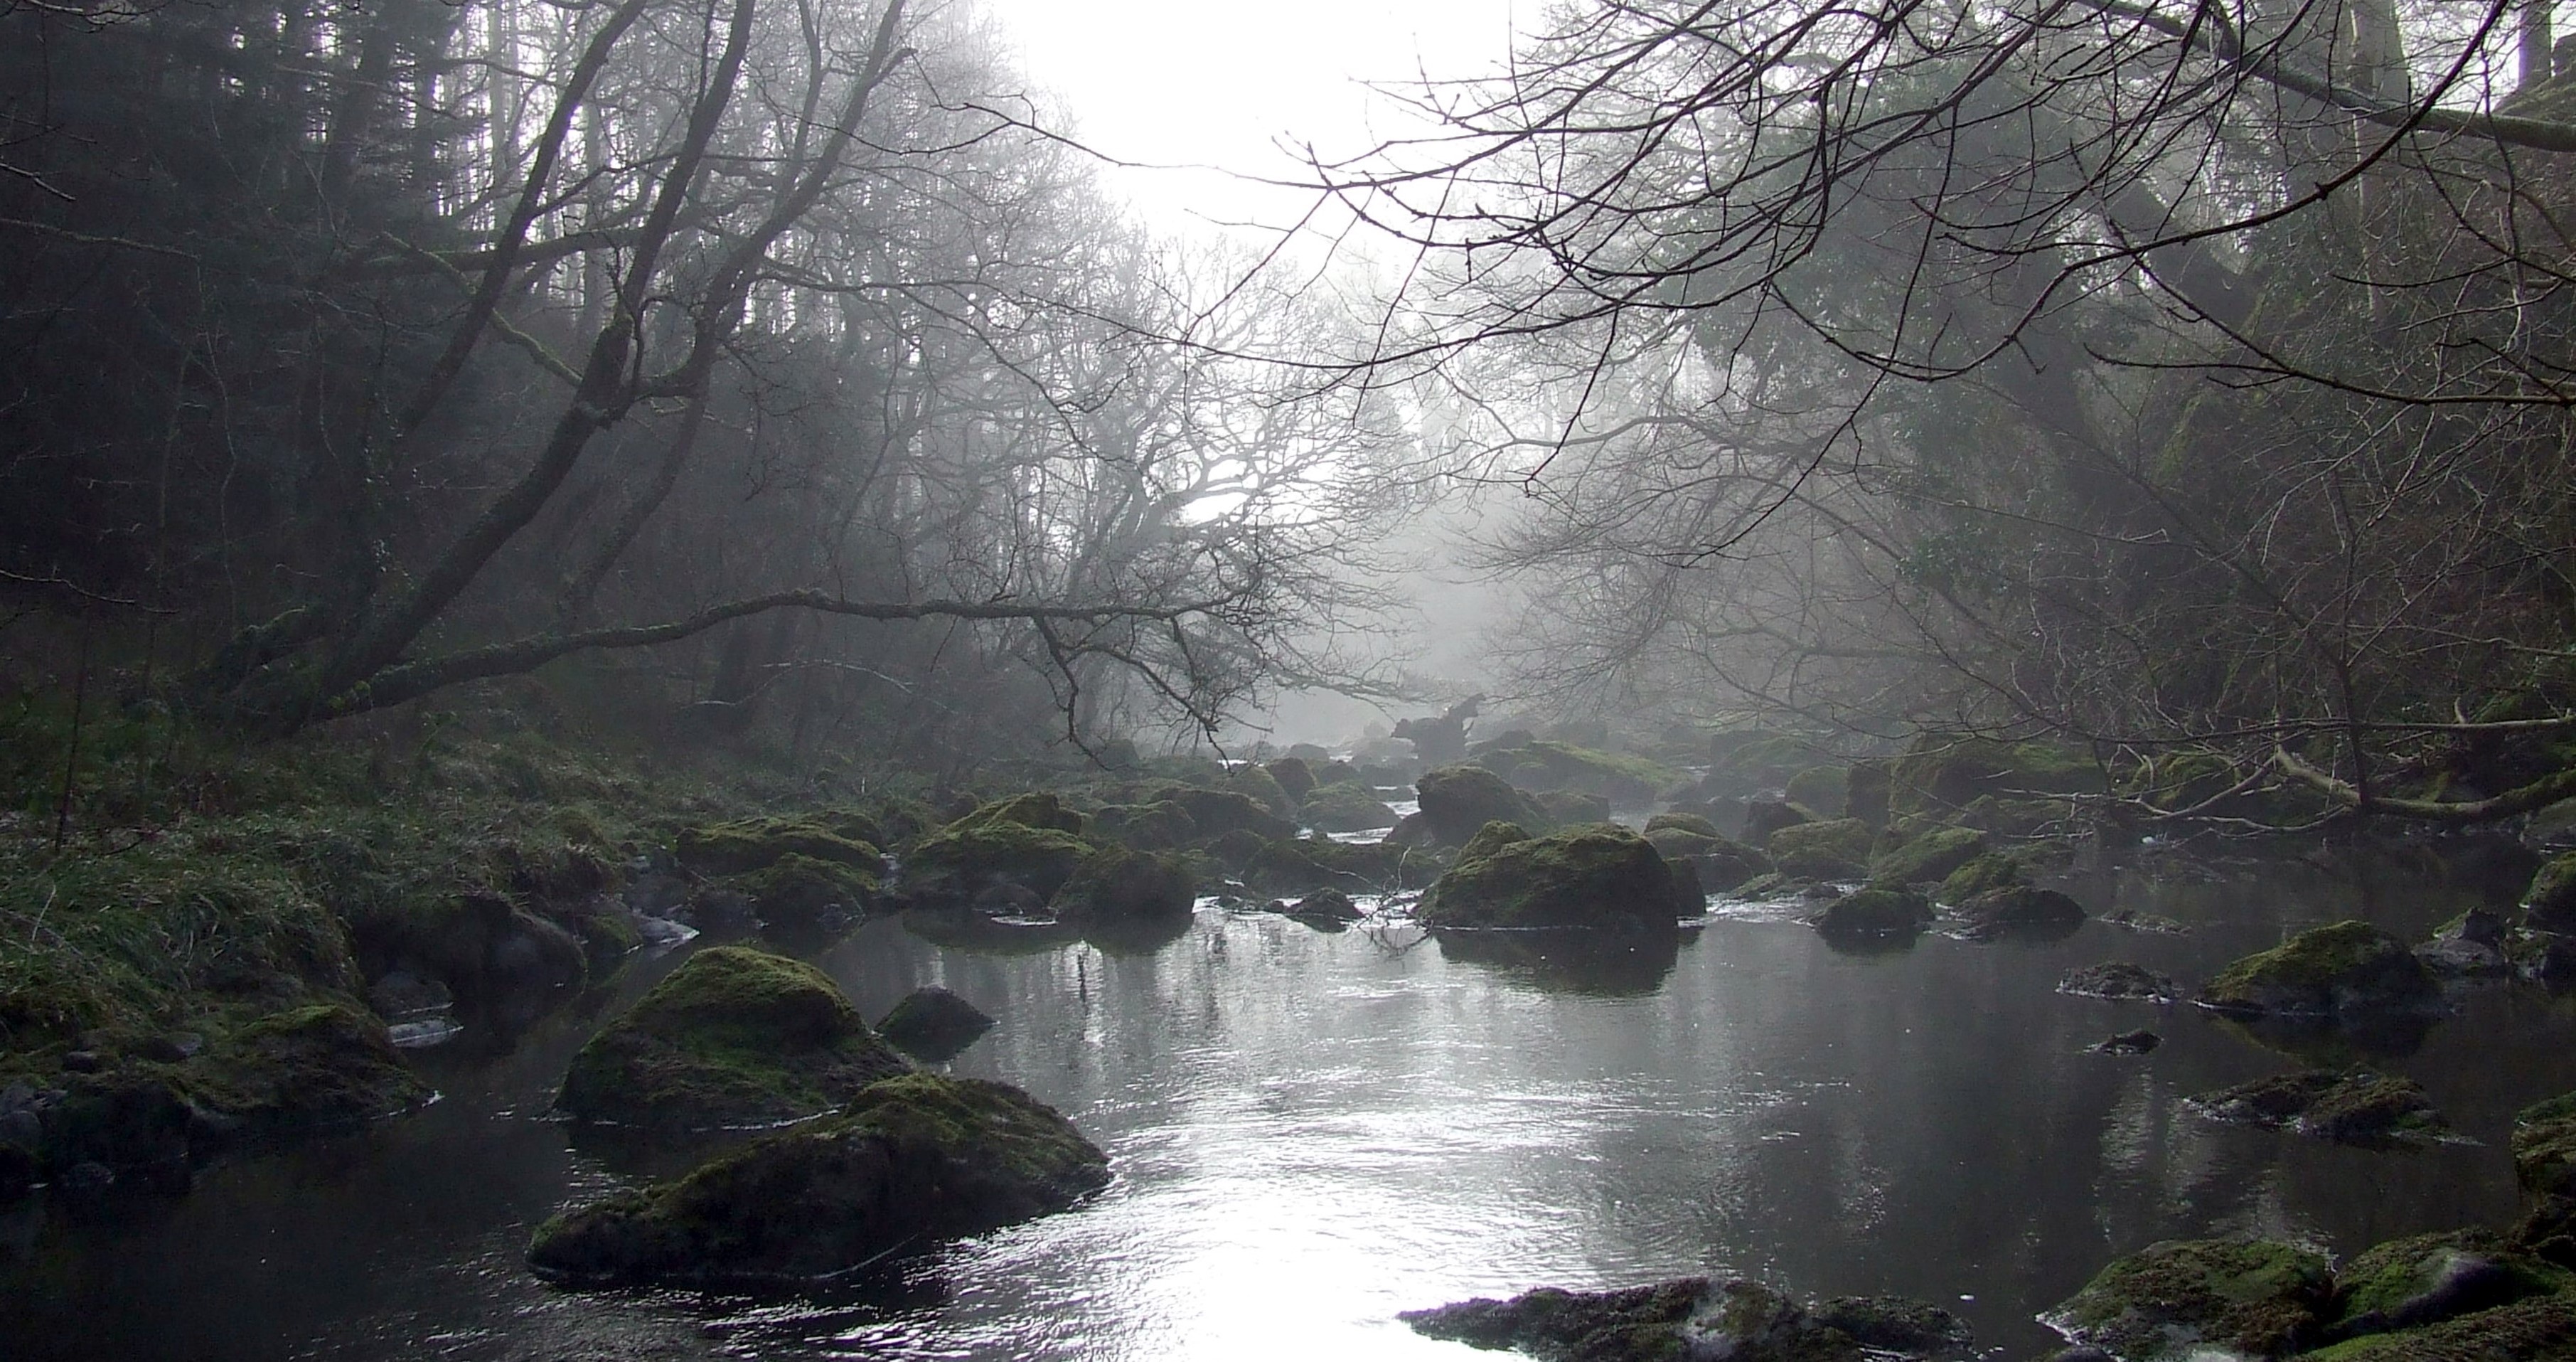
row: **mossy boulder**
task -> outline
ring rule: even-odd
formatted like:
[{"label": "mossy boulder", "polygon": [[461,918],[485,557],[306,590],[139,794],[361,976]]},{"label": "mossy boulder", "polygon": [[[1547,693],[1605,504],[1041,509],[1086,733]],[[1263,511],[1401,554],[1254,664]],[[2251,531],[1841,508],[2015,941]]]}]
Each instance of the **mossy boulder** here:
[{"label": "mossy boulder", "polygon": [[897,1002],[876,1024],[877,1033],[888,1042],[911,1053],[928,1058],[945,1059],[963,1050],[996,1024],[994,1019],[949,989],[934,984],[916,989]]},{"label": "mossy boulder", "polygon": [[2401,1076],[2386,1076],[2364,1070],[2309,1070],[2267,1077],[2188,1098],[2193,1108],[2218,1121],[2292,1130],[2302,1135],[2343,1143],[2366,1145],[2427,1142],[2447,1135],[2450,1129],[2420,1084]]},{"label": "mossy boulder", "polygon": [[1365,915],[1346,892],[1328,887],[1308,893],[1285,909],[1286,915],[1313,923],[1345,923],[1357,921]]},{"label": "mossy boulder", "polygon": [[1265,763],[1263,768],[1278,787],[1290,801],[1302,805],[1318,784],[1317,775],[1309,763],[1300,757],[1290,756]]},{"label": "mossy boulder", "polygon": [[2403,942],[2361,921],[2346,921],[2301,932],[2276,948],[2240,959],[2227,967],[2202,990],[2198,999],[2204,1006],[2241,1016],[2269,1015],[2327,1017],[2434,1008],[2438,1001],[2438,987],[2430,974]]},{"label": "mossy boulder", "polygon": [[1987,835],[1975,829],[1936,826],[1877,853],[1867,868],[1871,881],[1895,885],[1941,882],[1970,861],[1987,852]]},{"label": "mossy boulder", "polygon": [[921,841],[904,861],[902,888],[917,905],[928,907],[963,907],[999,891],[1043,905],[1064,886],[1096,848],[1091,843],[1066,831],[1001,819],[984,819],[951,824]]},{"label": "mossy boulder", "polygon": [[2534,876],[2524,898],[2525,923],[2533,929],[2563,933],[2576,932],[2576,851],[2556,856],[2543,864]]},{"label": "mossy boulder", "polygon": [[871,870],[881,862],[875,822],[855,813],[840,817],[820,813],[727,821],[686,829],[678,835],[676,853],[683,866],[700,874],[718,877],[765,868],[790,854]]},{"label": "mossy boulder", "polygon": [[1744,841],[1764,846],[1778,832],[1787,828],[1819,821],[1819,815],[1814,811],[1782,801],[1756,799],[1746,802],[1744,821]]},{"label": "mossy boulder", "polygon": [[2016,935],[2053,936],[2071,932],[2086,920],[2087,915],[2081,904],[2061,891],[2025,885],[1987,890],[1953,906],[1962,933],[1977,940]]},{"label": "mossy boulder", "polygon": [[1368,786],[1353,781],[1314,787],[1306,796],[1301,807],[1302,819],[1313,829],[1325,832],[1355,832],[1393,827],[1397,820],[1394,810]]},{"label": "mossy boulder", "polygon": [[1607,752],[1566,742],[1515,734],[1503,741],[1478,745],[1472,763],[1490,770],[1515,787],[1540,792],[1567,792],[1588,795],[1622,804],[1643,803],[1675,783],[1679,777],[1670,769],[1645,758]]},{"label": "mossy boulder", "polygon": [[1847,768],[1835,765],[1820,765],[1801,770],[1788,781],[1783,791],[1783,798],[1792,805],[1830,813],[1839,813],[1847,805]]},{"label": "mossy boulder", "polygon": [[1537,802],[1493,772],[1480,766],[1451,766],[1425,773],[1416,781],[1422,831],[1434,845],[1458,847],[1489,822],[1506,822],[1542,830],[1556,826],[1556,819]]},{"label": "mossy boulder", "polygon": [[1942,902],[1957,904],[1991,891],[2021,886],[2028,882],[2026,868],[2019,859],[2008,854],[1988,851],[1969,858],[1944,876],[1937,896]]},{"label": "mossy boulder", "polygon": [[1085,833],[1087,825],[1083,814],[1065,805],[1058,795],[1050,792],[1033,792],[988,802],[947,824],[942,832],[956,832],[1005,824],[1025,828],[1054,831],[1078,837]]},{"label": "mossy boulder", "polygon": [[1923,895],[1910,889],[1872,885],[1831,901],[1810,920],[1812,927],[1831,937],[1909,936],[1925,929],[1935,920],[1933,905]]},{"label": "mossy boulder", "polygon": [[1893,763],[1884,759],[1856,762],[1847,772],[1843,816],[1859,818],[1875,827],[1883,827],[1890,822]]},{"label": "mossy boulder", "polygon": [[874,1033],[829,978],[808,964],[744,947],[719,947],[700,951],[645,993],[628,1011],[605,1026],[575,1055],[561,1089],[558,1106],[578,1120],[626,1125],[705,1129],[757,1125],[812,1116],[836,1107],[870,1083],[907,1070],[908,1064]]},{"label": "mossy boulder", "polygon": [[1771,869],[1768,858],[1750,848],[1720,836],[1700,834],[1681,827],[1669,826],[1649,829],[1643,836],[1670,861],[1691,866],[1706,892],[1726,892]]},{"label": "mossy boulder", "polygon": [[2519,1184],[2527,1191],[2545,1198],[2576,1198],[2576,1093],[2569,1093],[2528,1106],[2519,1113],[2510,1139]]},{"label": "mossy boulder", "polygon": [[1541,836],[1512,837],[1482,829],[1425,897],[1416,915],[1427,926],[1456,929],[1586,927],[1633,931],[1673,932],[1680,918],[1697,914],[1703,906],[1693,889],[1648,841],[1626,828],[1604,823]]},{"label": "mossy boulder", "polygon": [[2101,793],[2108,786],[2100,765],[2084,754],[2042,742],[2017,742],[1924,735],[1897,759],[1891,772],[1891,810],[1898,814],[1963,810],[1981,798]]},{"label": "mossy boulder", "polygon": [[875,867],[816,858],[792,851],[757,869],[726,877],[723,884],[745,896],[763,921],[782,926],[809,926],[837,917],[861,917],[874,908],[882,887]]},{"label": "mossy boulder", "polygon": [[1050,905],[1060,920],[1083,925],[1154,920],[1187,920],[1196,902],[1196,878],[1187,857],[1170,853],[1134,851],[1113,845],[1090,854],[1055,895]]},{"label": "mossy boulder", "polygon": [[1185,812],[1201,841],[1239,832],[1248,833],[1265,841],[1296,835],[1296,822],[1261,798],[1240,789],[1223,789],[1166,783],[1146,791],[1144,801],[1175,804]]},{"label": "mossy boulder", "polygon": [[1648,836],[1661,831],[1677,831],[1708,838],[1720,838],[1724,836],[1710,819],[1700,814],[1676,811],[1670,811],[1652,815],[1641,829]]},{"label": "mossy boulder", "polygon": [[1671,1362],[1675,1359],[1722,1358],[1732,1362],[1861,1362],[1865,1358],[1944,1358],[1969,1356],[1970,1339],[1965,1325],[1947,1312],[1925,1303],[1888,1298],[1840,1298],[1810,1307],[1757,1282],[1686,1278],[1644,1286],[1590,1293],[1543,1287],[1506,1300],[1476,1299],[1399,1315],[1420,1334],[1486,1349],[1510,1349],[1547,1362]]},{"label": "mossy boulder", "polygon": [[2576,1274],[2524,1252],[2493,1231],[2470,1229],[2420,1235],[2377,1245],[2355,1256],[2338,1271],[2329,1335],[2342,1338],[2412,1329],[2537,1297],[2561,1294],[2576,1288]]},{"label": "mossy boulder", "polygon": [[2355,1338],[2301,1356],[2302,1362],[2560,1362],[2576,1355],[2576,1296],[2555,1294],[2528,1298],[2509,1305],[2473,1312],[2423,1327]]},{"label": "mossy boulder", "polygon": [[1802,878],[1822,880],[1848,880],[1864,878],[1874,835],[1866,823],[1856,819],[1834,819],[1785,827],[1771,834],[1764,850],[1781,873]]},{"label": "mossy boulder", "polygon": [[536,1232],[527,1257],[540,1276],[571,1284],[778,1285],[820,1282],[881,1257],[983,1232],[1068,1208],[1109,1181],[1107,1158],[1056,1111],[1005,1084],[911,1072],[873,1085],[831,1118],[766,1137],[673,1181],[554,1216]]},{"label": "mossy boulder", "polygon": [[1198,839],[1197,827],[1181,804],[1166,800],[1149,803],[1107,805],[1093,812],[1091,830],[1096,839],[1140,850],[1169,850],[1182,847]]},{"label": "mossy boulder", "polygon": [[2285,1356],[2319,1340],[2332,1296],[2332,1278],[2325,1258],[2308,1250],[2265,1240],[2218,1239],[2159,1243],[2107,1265],[2082,1290],[2046,1317],[2049,1323],[2079,1343],[2100,1348],[2122,1362],[2181,1362],[2213,1347],[2264,1358]]}]

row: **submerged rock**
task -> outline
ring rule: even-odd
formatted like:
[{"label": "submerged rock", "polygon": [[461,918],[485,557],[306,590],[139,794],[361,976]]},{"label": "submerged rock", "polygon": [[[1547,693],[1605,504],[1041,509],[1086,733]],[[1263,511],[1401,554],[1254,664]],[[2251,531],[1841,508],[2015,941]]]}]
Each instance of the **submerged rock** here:
[{"label": "submerged rock", "polygon": [[1475,834],[1421,902],[1415,916],[1427,927],[1461,929],[1588,927],[1616,930],[1674,932],[1681,917],[1696,915],[1703,906],[1694,887],[1641,836],[1617,825],[1593,825],[1535,838],[1514,825],[1493,823]]},{"label": "submerged rock", "polygon": [[887,1257],[1066,1209],[1109,1181],[1106,1156],[1057,1112],[1007,1084],[912,1073],[872,1085],[836,1116],[762,1138],[679,1179],[557,1215],[536,1232],[527,1256],[532,1268],[550,1280],[578,1284],[778,1285],[819,1283]]},{"label": "submerged rock", "polygon": [[2188,1098],[2188,1104],[2210,1118],[2229,1123],[2288,1129],[2314,1138],[2363,1145],[2435,1140],[2450,1131],[2420,1084],[2410,1079],[2360,1071],[2309,1070],[2260,1079]]},{"label": "submerged rock", "polygon": [[2179,986],[2169,977],[2130,962],[2107,962],[2071,971],[2060,979],[2056,990],[2067,995],[2122,1001],[2173,1002],[2179,995]]},{"label": "submerged rock", "polygon": [[1541,1287],[1508,1300],[1476,1299],[1399,1315],[1420,1334],[1485,1349],[1514,1349],[1545,1362],[1656,1362],[1684,1358],[1726,1359],[1730,1362],[1861,1362],[1865,1357],[1946,1358],[1967,1356],[1968,1334],[1963,1323],[1935,1306],[1893,1298],[1841,1298],[1810,1308],[1752,1281],[1691,1278],[1593,1293]]},{"label": "submerged rock", "polygon": [[2258,1357],[2278,1357],[2318,1341],[2333,1282],[2324,1257],[2304,1249],[2265,1240],[2217,1239],[2163,1242],[2110,1263],[2079,1292],[2043,1319],[2075,1342],[2100,1348],[2122,1362],[2180,1362],[2219,1347]]},{"label": "submerged rock", "polygon": [[893,1045],[926,1057],[947,1058],[963,1050],[996,1024],[994,1019],[952,991],[936,985],[917,988],[902,999],[877,1022],[877,1033]]},{"label": "submerged rock", "polygon": [[2428,1010],[2438,1005],[2438,989],[2430,974],[2403,943],[2364,922],[2346,921],[2300,933],[2278,947],[2243,958],[2227,967],[2202,990],[2197,1000],[2204,1006],[2241,1016],[2343,1016],[2389,1011]]},{"label": "submerged rock", "polygon": [[2152,1030],[2140,1029],[2111,1036],[2087,1048],[2092,1053],[2116,1056],[2136,1056],[2150,1053],[2161,1045],[2162,1037]]},{"label": "submerged rock", "polygon": [[719,947],[698,952],[584,1044],[567,1072],[558,1101],[562,1110],[579,1120],[631,1125],[694,1128],[740,1127],[809,1117],[836,1107],[870,1083],[907,1070],[909,1064],[874,1033],[833,983],[810,965],[744,947]]}]

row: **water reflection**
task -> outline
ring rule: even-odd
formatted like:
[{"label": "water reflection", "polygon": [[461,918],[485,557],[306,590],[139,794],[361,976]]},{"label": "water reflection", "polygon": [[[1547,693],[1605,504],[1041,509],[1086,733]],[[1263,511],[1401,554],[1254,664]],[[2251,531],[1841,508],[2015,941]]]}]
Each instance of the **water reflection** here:
[{"label": "water reflection", "polygon": [[[2066,1296],[2109,1256],[2164,1238],[2246,1230],[2288,1233],[2345,1253],[2404,1232],[2510,1219],[2517,1205],[2505,1140],[2516,1108],[2576,1085],[2571,1003],[2516,986],[2483,987],[2376,1062],[2415,1078],[2475,1144],[2387,1154],[2212,1125],[2184,1112],[2180,1098],[2280,1070],[2276,1040],[2197,1010],[2057,995],[2065,970],[2117,956],[2190,983],[2297,928],[2362,913],[2411,938],[2467,905],[2455,885],[2393,882],[2367,891],[2325,866],[2279,865],[2211,882],[2116,865],[2091,869],[2083,900],[2188,922],[2189,936],[2137,934],[2090,922],[2062,940],[1979,946],[1934,934],[1889,955],[1848,956],[1801,924],[1717,914],[1696,934],[1643,949],[1429,936],[1374,920],[1334,935],[1270,914],[1208,911],[1163,940],[1098,942],[984,923],[872,922],[815,957],[870,1017],[928,983],[961,993],[999,1022],[951,1071],[1019,1083],[1065,1112],[1113,1154],[1117,1182],[1089,1207],[948,1250],[862,1292],[795,1302],[552,1292],[525,1275],[518,1257],[537,1219],[685,1155],[669,1143],[611,1150],[546,1117],[556,1082],[596,1017],[566,1014],[540,1024],[503,1055],[422,1052],[447,1100],[414,1118],[206,1174],[190,1199],[103,1221],[0,1219],[0,1242],[25,1246],[0,1273],[0,1353],[15,1359],[516,1359],[567,1356],[1157,1359],[1323,1353],[1350,1359],[1473,1356],[1411,1336],[1397,1310],[1540,1284],[1607,1285],[1695,1271],[1755,1275],[1802,1293],[1897,1292],[1960,1302],[1985,1342],[2020,1357],[2047,1343],[2031,1312]],[[2166,1037],[2154,1054],[2110,1062],[2082,1047],[2146,1023]],[[592,1010],[620,1007],[678,959],[639,961]]]},{"label": "water reflection", "polygon": [[1661,986],[1677,964],[1685,934],[1616,934],[1570,931],[1440,931],[1433,934],[1444,958],[1484,966],[1542,990],[1613,997],[1650,995]]}]

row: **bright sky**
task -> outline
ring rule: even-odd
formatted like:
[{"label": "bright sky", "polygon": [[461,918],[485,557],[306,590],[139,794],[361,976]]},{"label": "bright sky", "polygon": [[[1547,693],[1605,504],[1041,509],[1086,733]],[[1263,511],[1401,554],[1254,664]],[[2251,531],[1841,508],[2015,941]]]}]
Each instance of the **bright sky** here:
[{"label": "bright sky", "polygon": [[[1441,79],[1483,74],[1499,66],[1509,53],[1515,22],[1535,24],[1541,0],[1303,0],[1299,3],[1251,3],[1247,0],[983,0],[1014,37],[1028,76],[1064,101],[1086,144],[1120,160],[1167,166],[1206,166],[1277,178],[1297,174],[1279,145],[1311,142],[1327,156],[1352,154],[1409,129],[1360,83],[1403,84],[1424,70]],[[1107,178],[1160,232],[1193,234],[1211,220],[1293,221],[1305,198],[1242,183],[1217,170],[1115,170]]]}]

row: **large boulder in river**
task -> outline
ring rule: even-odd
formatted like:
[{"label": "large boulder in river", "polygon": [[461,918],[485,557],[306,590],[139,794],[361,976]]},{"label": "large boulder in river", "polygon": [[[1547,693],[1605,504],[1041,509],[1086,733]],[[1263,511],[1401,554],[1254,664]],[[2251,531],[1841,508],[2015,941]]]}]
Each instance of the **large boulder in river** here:
[{"label": "large boulder in river", "polygon": [[2449,1128],[2420,1084],[2401,1076],[2386,1076],[2363,1070],[2307,1070],[2267,1077],[2191,1097],[2187,1103],[2213,1121],[2289,1130],[2315,1138],[2360,1145],[2428,1142],[2449,1134]]},{"label": "large boulder in river", "polygon": [[811,1116],[843,1103],[868,1084],[906,1070],[909,1064],[874,1033],[830,979],[808,964],[744,947],[717,947],[693,955],[586,1043],[571,1062],[559,1098],[560,1107],[578,1120],[628,1125],[707,1129],[765,1124]]},{"label": "large boulder in river", "polygon": [[2202,1005],[2240,1016],[2334,1017],[2429,1009],[2438,1003],[2438,987],[2429,972],[2403,942],[2361,921],[2346,921],[2301,932],[2278,947],[2235,961],[2205,986],[2197,999]]},{"label": "large boulder in river", "polygon": [[537,1231],[527,1256],[533,1268],[551,1280],[577,1284],[776,1285],[820,1282],[884,1256],[1019,1222],[1067,1208],[1108,1182],[1107,1158],[1058,1113],[1006,1084],[911,1073],[875,1084],[837,1115],[756,1141],[671,1183],[624,1193],[552,1218]]},{"label": "large boulder in river", "polygon": [[1429,927],[1462,929],[1572,927],[1672,932],[1680,918],[1697,914],[1705,905],[1690,881],[1638,834],[1613,824],[1590,825],[1544,836],[1530,836],[1515,825],[1495,824],[1479,831],[1421,902],[1416,918]]},{"label": "large boulder in river", "polygon": [[877,1022],[877,1033],[892,1044],[925,1057],[946,1058],[963,1050],[996,1024],[993,1018],[946,987],[931,985],[915,989],[904,997]]},{"label": "large boulder in river", "polygon": [[1966,1324],[1935,1306],[1894,1298],[1841,1298],[1807,1306],[1756,1282],[1686,1278],[1644,1286],[1590,1293],[1542,1287],[1506,1300],[1476,1299],[1399,1315],[1420,1334],[1486,1349],[1510,1349],[1547,1362],[1665,1362],[1669,1359],[1725,1358],[1728,1362],[1862,1362],[1866,1358],[1950,1359],[1972,1356]]},{"label": "large boulder in river", "polygon": [[1504,822],[1541,830],[1555,826],[1555,819],[1544,807],[1493,772],[1479,766],[1451,766],[1425,773],[1416,783],[1422,832],[1433,845],[1460,846],[1489,822]]},{"label": "large boulder in river", "polygon": [[1864,877],[1874,835],[1866,823],[1856,819],[1838,819],[1792,825],[1771,833],[1765,849],[1780,873],[1803,879],[1852,880]]},{"label": "large boulder in river", "polygon": [[1072,877],[1056,893],[1050,905],[1060,920],[1080,925],[1188,920],[1196,902],[1196,883],[1187,858],[1176,854],[1136,851],[1114,846],[1099,850],[1083,860]]},{"label": "large boulder in river", "polygon": [[1051,796],[1026,796],[981,807],[921,840],[905,859],[903,888],[919,907],[962,907],[999,894],[1043,904],[1070,880],[1095,846],[1062,824],[1080,825],[1080,816],[1060,808]]},{"label": "large boulder in river", "polygon": [[2576,1093],[2568,1093],[2524,1108],[2517,1116],[2510,1140],[2518,1181],[2525,1190],[2544,1198],[2576,1198]]},{"label": "large boulder in river", "polygon": [[1871,880],[1894,885],[1906,885],[1939,882],[1987,850],[1987,835],[1974,829],[1936,825],[1876,854],[1871,860],[1868,869]]},{"label": "large boulder in river", "polygon": [[[1148,801],[1172,803],[1185,812],[1200,839],[1212,839],[1241,831],[1265,840],[1294,836],[1298,830],[1295,821],[1279,812],[1268,799],[1243,789],[1221,789],[1179,784],[1156,786],[1144,796]],[[1261,779],[1275,792],[1277,787],[1263,772]]]},{"label": "large boulder in river", "polygon": [[1373,788],[1354,780],[1316,786],[1304,799],[1301,814],[1308,826],[1323,832],[1355,832],[1393,827],[1398,817],[1391,807],[1380,799]]},{"label": "large boulder in river", "polygon": [[1644,838],[1670,861],[1691,866],[1706,892],[1725,892],[1771,870],[1770,861],[1759,852],[1713,833],[1704,834],[1684,826],[1655,826],[1651,820]]},{"label": "large boulder in river", "polygon": [[1924,930],[1936,917],[1931,902],[1919,893],[1908,889],[1872,885],[1828,902],[1809,922],[1825,936],[1849,938],[1911,936]]},{"label": "large boulder in river", "polygon": [[2122,1362],[2164,1362],[2220,1355],[2278,1357],[2318,1342],[2333,1289],[2327,1260],[2310,1250],[2265,1240],[2220,1239],[2162,1242],[2108,1264],[2083,1289],[2043,1319],[2079,1343],[2096,1347]]},{"label": "large boulder in river", "polygon": [[1964,934],[1972,939],[1987,940],[2009,936],[2052,938],[2073,932],[2088,918],[2079,902],[2063,892],[2022,884],[1988,890],[1955,905],[1955,913]]},{"label": "large boulder in river", "polygon": [[2526,925],[2538,930],[2576,934],[2576,851],[2560,855],[2543,864],[2532,880],[2524,901]]},{"label": "large boulder in river", "polygon": [[[2392,1347],[2408,1331],[2542,1297],[2576,1294],[2576,1273],[2536,1257],[2492,1230],[2470,1229],[2418,1235],[2377,1245],[2355,1256],[2338,1271],[2334,1313],[2325,1330],[2329,1337],[2383,1336],[2382,1344],[2368,1349],[2336,1350],[2336,1356],[2434,1359],[2464,1356],[2564,1357],[2576,1352],[2576,1311],[2561,1310],[2556,1351],[2445,1351],[2435,1340],[2418,1337],[2412,1350]],[[2490,1335],[2488,1344],[2504,1340]]]}]

